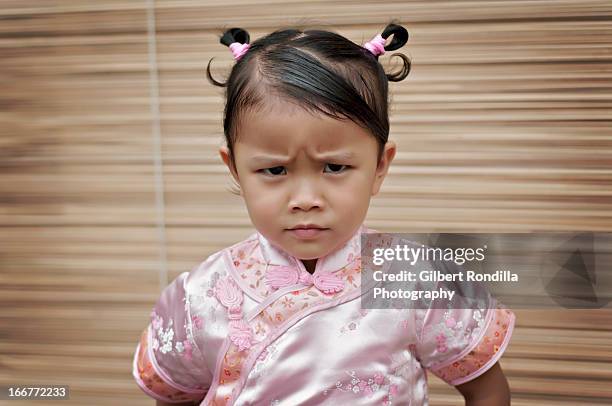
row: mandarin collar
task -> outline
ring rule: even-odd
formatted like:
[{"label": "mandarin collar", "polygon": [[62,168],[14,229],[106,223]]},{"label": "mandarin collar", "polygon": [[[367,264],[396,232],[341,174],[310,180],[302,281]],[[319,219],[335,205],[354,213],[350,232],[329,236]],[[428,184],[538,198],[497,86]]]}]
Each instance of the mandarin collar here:
[{"label": "mandarin collar", "polygon": [[[318,259],[313,274],[324,272],[328,272],[332,273],[342,269],[361,255],[361,234],[369,230],[363,223],[354,234],[339,248],[325,256]],[[274,244],[257,231],[256,234],[260,246],[261,254],[265,262],[271,265],[287,266],[297,268],[301,271],[306,271],[304,264],[297,258],[291,255],[280,247]]]}]

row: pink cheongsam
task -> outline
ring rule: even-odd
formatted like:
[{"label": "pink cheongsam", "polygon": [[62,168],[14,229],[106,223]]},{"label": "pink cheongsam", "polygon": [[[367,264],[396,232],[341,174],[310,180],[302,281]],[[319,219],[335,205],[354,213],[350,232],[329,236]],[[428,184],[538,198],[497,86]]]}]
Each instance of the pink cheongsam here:
[{"label": "pink cheongsam", "polygon": [[308,273],[301,262],[270,242],[257,231],[241,242],[213,254],[193,270],[179,275],[162,293],[151,314],[150,323],[143,332],[134,356],[133,374],[139,386],[151,397],[171,403],[190,401],[204,405],[385,405],[427,405],[427,370],[451,385],[458,385],[480,376],[500,358],[509,341],[514,323],[514,314],[484,292],[483,307],[476,309],[362,309],[360,304],[361,288],[361,234],[376,231],[363,226],[338,250],[318,260],[313,274]]}]

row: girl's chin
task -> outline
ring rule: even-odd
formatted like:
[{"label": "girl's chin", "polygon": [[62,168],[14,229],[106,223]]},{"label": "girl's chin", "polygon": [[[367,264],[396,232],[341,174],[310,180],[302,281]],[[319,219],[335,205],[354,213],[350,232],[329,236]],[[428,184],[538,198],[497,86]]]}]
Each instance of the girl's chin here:
[{"label": "girl's chin", "polygon": [[324,247],[319,248],[321,249],[313,250],[307,250],[301,249],[302,250],[287,251],[295,258],[299,258],[302,262],[315,261],[326,256],[330,254],[329,250]]}]

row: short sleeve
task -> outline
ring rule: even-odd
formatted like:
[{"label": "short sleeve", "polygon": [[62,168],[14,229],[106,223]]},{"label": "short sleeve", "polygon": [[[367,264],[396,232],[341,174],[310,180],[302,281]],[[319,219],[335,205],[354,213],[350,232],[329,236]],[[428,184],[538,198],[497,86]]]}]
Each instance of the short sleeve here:
[{"label": "short sleeve", "polygon": [[432,301],[427,308],[415,310],[416,342],[416,354],[424,368],[451,385],[456,386],[476,378],[493,366],[503,354],[510,340],[515,322],[515,315],[494,298],[481,284],[464,284],[455,288],[459,293],[453,302],[444,306]]},{"label": "short sleeve", "polygon": [[194,339],[194,330],[198,325],[198,318],[193,319],[190,312],[190,304],[188,298],[185,294],[185,282],[188,276],[186,272],[177,277],[172,283],[165,288],[151,313],[150,323],[141,335],[140,340],[135,352],[133,364],[133,375],[139,387],[147,394],[155,399],[170,403],[177,403],[189,401],[197,401],[204,398],[212,380],[212,375],[206,364],[203,352]]}]

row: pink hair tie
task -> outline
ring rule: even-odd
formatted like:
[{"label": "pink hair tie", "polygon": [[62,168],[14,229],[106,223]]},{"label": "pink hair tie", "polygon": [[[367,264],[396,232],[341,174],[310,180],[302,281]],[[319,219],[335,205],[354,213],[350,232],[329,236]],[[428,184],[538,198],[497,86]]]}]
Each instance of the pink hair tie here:
[{"label": "pink hair tie", "polygon": [[363,45],[363,47],[369,50],[372,54],[376,56],[381,55],[385,53],[385,49],[384,48],[386,40],[380,35],[382,34],[378,34],[371,40]]},{"label": "pink hair tie", "polygon": [[242,44],[238,42],[235,42],[229,45],[229,46],[234,56],[234,60],[239,60],[248,50],[251,44],[247,43]]}]

